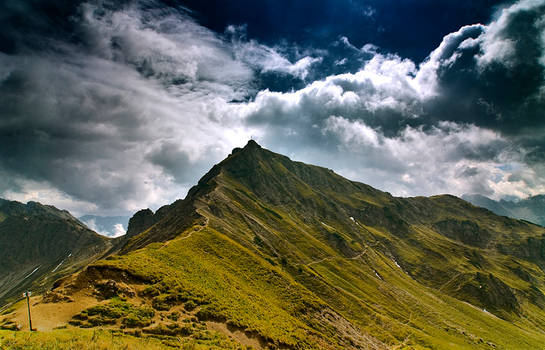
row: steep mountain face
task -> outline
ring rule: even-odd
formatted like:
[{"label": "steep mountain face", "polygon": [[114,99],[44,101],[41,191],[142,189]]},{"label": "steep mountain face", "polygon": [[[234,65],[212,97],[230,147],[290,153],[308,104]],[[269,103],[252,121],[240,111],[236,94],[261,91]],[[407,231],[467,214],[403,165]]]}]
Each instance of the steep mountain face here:
[{"label": "steep mountain face", "polygon": [[[158,222],[166,216],[170,209],[171,205],[166,205],[159,208],[154,214],[149,208],[140,210],[132,216],[129,220],[127,232],[126,239],[128,239],[146,230]],[[178,201],[174,203],[175,205]]]},{"label": "steep mountain face", "polygon": [[71,273],[105,254],[112,246],[112,242],[90,230],[66,211],[61,210],[35,202],[22,203],[0,199],[0,251],[2,255],[0,262],[0,304],[4,304],[9,297],[18,296],[24,289],[31,289],[39,292],[51,286],[56,279]]},{"label": "steep mountain face", "polygon": [[545,195],[538,195],[517,201],[512,201],[504,200],[496,201],[484,196],[476,194],[471,195],[465,195],[461,197],[477,206],[486,208],[499,215],[508,216],[514,218],[526,220],[540,225],[545,227]]},{"label": "steep mountain face", "polygon": [[545,229],[536,225],[499,216],[453,196],[398,198],[364,184],[347,180],[327,169],[292,161],[287,157],[267,151],[251,140],[243,149],[234,149],[229,157],[213,167],[184,198],[155,212],[143,210],[133,217],[131,235],[120,253],[93,264],[79,274],[59,283],[54,292],[76,298],[81,295],[96,297],[101,303],[113,297],[112,308],[119,302],[116,296],[133,306],[123,306],[128,311],[145,304],[155,312],[134,322],[131,314],[119,313],[119,318],[107,321],[105,308],[83,310],[70,321],[73,326],[90,327],[108,323],[109,327],[138,328],[145,333],[184,336],[197,342],[203,337],[198,329],[215,330],[245,344],[252,339],[254,348],[322,349],[385,349],[390,348],[481,349],[538,349],[545,343],[545,295]]},{"label": "steep mountain face", "polygon": [[155,220],[153,212],[149,209],[144,209],[140,210],[132,216],[129,220],[127,232],[127,236],[133,236],[144,231],[148,228],[155,224],[157,220]]}]

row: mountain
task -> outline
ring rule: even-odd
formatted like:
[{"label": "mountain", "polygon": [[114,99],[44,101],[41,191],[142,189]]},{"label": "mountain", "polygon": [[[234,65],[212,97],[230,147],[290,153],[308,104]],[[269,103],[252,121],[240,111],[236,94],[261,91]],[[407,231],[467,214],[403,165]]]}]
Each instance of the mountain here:
[{"label": "mountain", "polygon": [[127,224],[129,220],[129,216],[105,216],[89,215],[85,215],[78,218],[88,227],[96,232],[109,237],[118,237],[124,235],[127,230]]},{"label": "mountain", "polygon": [[502,200],[496,201],[484,196],[477,194],[471,195],[464,195],[461,197],[475,205],[486,208],[499,215],[507,216],[528,221],[545,227],[545,195],[538,195],[515,201]]},{"label": "mountain", "polygon": [[[236,148],[228,157],[205,174],[184,198],[153,212],[144,209],[131,219],[125,244],[118,253],[91,264],[81,272],[56,282],[52,293],[75,301],[52,304],[47,296],[33,299],[35,313],[43,316],[54,306],[56,313],[35,326],[44,330],[66,325],[72,337],[89,337],[84,328],[106,328],[117,330],[118,334],[160,337],[165,345],[209,348],[312,349],[540,349],[545,342],[545,228],[526,222],[503,217],[450,195],[427,197],[399,198],[361,183],[348,180],[325,168],[304,164],[267,150],[251,140],[244,148]],[[24,308],[20,307],[4,318],[24,327]]]},{"label": "mountain", "polygon": [[0,306],[12,297],[17,296],[24,290],[43,291],[51,286],[57,278],[70,274],[105,254],[112,246],[112,242],[90,230],[68,212],[54,207],[34,202],[22,203],[0,199],[0,251],[2,255],[0,262]]},{"label": "mountain", "polygon": [[160,208],[154,213],[149,208],[140,210],[132,216],[129,220],[127,232],[127,238],[132,237],[152,226],[166,216],[169,211],[170,205],[165,205]]}]

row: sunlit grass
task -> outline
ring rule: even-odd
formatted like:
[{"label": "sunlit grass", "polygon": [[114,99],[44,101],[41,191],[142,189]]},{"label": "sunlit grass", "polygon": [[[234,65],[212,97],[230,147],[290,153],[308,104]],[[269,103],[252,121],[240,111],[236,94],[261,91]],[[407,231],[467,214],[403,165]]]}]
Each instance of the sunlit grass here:
[{"label": "sunlit grass", "polygon": [[211,349],[242,349],[245,348],[231,341],[220,338],[200,341],[190,338],[165,337],[161,339],[150,337],[136,337],[113,331],[96,329],[91,330],[77,329],[60,329],[48,332],[26,332],[0,331],[0,349],[21,350],[123,350],[131,349],[132,350],[161,350],[177,348],[186,349],[204,350]]}]

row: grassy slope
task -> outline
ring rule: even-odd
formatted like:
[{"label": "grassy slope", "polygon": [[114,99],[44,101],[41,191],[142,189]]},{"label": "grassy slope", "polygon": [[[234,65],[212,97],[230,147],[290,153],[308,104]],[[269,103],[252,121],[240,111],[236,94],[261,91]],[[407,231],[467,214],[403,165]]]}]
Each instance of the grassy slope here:
[{"label": "grassy slope", "polygon": [[[164,281],[174,290],[180,288],[192,295],[203,297],[210,303],[203,308],[216,318],[225,319],[274,341],[303,348],[316,347],[320,340],[336,343],[334,327],[323,325],[314,325],[323,330],[318,335],[309,329],[312,324],[312,310],[320,309],[325,303],[362,328],[392,346],[403,342],[407,345],[442,348],[489,348],[489,342],[506,349],[539,349],[545,338],[543,334],[500,319],[481,310],[427,288],[409,278],[389,259],[378,253],[371,253],[365,258],[352,260],[339,257],[309,266],[303,265],[301,271],[292,271],[299,283],[295,282],[286,273],[291,267],[280,268],[260,259],[217,231],[208,229],[197,232],[187,239],[177,239],[165,245],[155,245],[104,263]],[[373,269],[380,273],[383,280],[376,278]],[[314,296],[301,286],[306,284]]]},{"label": "grassy slope", "polygon": [[333,336],[335,329],[324,324],[315,324],[324,332],[320,334],[310,328],[306,321],[309,313],[316,312],[324,308],[325,304],[296,282],[280,268],[262,259],[230,238],[211,228],[190,232],[163,245],[155,244],[127,255],[104,261],[104,265],[120,268],[168,286],[162,295],[188,294],[202,300],[198,316],[205,319],[229,320],[230,324],[241,327],[252,333],[256,333],[273,343],[306,348],[317,347],[320,340],[326,339],[325,331]]},{"label": "grassy slope", "polygon": [[184,338],[172,339],[164,339],[149,337],[136,337],[109,330],[58,329],[51,332],[26,332],[0,331],[0,349],[21,350],[62,350],[69,349],[92,350],[161,350],[177,348],[196,350],[242,349],[244,348],[231,341],[219,338],[211,340],[193,341],[189,343]]},{"label": "grassy slope", "polygon": [[[166,300],[195,300],[198,318],[220,320],[261,337],[272,344],[297,348],[349,348],[358,343],[371,347],[457,349],[541,349],[545,343],[542,291],[544,286],[542,245],[545,229],[494,215],[451,196],[424,198],[396,198],[365,185],[348,181],[326,169],[297,163],[252,144],[236,152],[206,175],[185,200],[176,204],[165,219],[135,238],[134,242],[148,242],[155,238],[163,241],[101,261],[97,265],[125,270],[150,282],[156,304]],[[198,212],[193,221],[178,218],[192,207]]]}]

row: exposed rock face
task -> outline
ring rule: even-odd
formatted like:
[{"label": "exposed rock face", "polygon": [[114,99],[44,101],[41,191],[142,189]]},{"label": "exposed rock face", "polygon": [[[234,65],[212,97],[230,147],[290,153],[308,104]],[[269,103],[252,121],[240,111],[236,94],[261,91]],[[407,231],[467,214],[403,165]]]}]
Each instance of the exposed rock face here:
[{"label": "exposed rock face", "polygon": [[164,218],[169,214],[171,210],[175,209],[177,205],[184,201],[178,200],[172,204],[163,206],[154,213],[149,208],[140,210],[133,215],[129,220],[127,232],[123,239],[127,240],[145,231],[157,223]]},{"label": "exposed rock face", "polygon": [[519,314],[521,309],[520,305],[512,289],[500,279],[490,273],[488,274],[478,272],[475,274],[471,273],[459,275],[445,286],[443,289],[460,298],[497,315],[506,317],[510,313]]},{"label": "exposed rock face", "polygon": [[452,239],[458,240],[466,244],[480,247],[484,247],[489,240],[491,235],[486,229],[482,229],[474,222],[467,220],[446,219],[435,223],[434,228],[440,233]]},{"label": "exposed rock face", "polygon": [[73,302],[74,300],[73,298],[66,295],[60,292],[56,291],[50,291],[45,293],[42,299],[42,303],[50,303],[69,302]]},{"label": "exposed rock face", "polygon": [[95,292],[94,294],[98,297],[102,299],[110,299],[116,296],[133,297],[135,294],[135,292],[123,282],[117,282],[111,279],[106,279],[104,280],[100,280],[95,283]]},{"label": "exposed rock face", "polygon": [[126,236],[128,238],[132,237],[144,231],[150,227],[155,223],[154,213],[149,209],[143,209],[135,213],[130,219],[128,225]]}]

